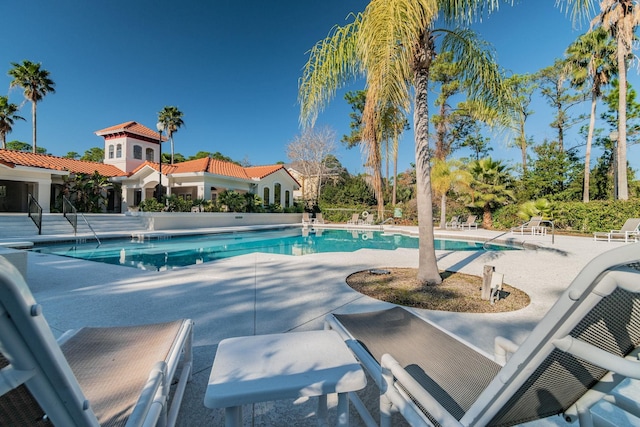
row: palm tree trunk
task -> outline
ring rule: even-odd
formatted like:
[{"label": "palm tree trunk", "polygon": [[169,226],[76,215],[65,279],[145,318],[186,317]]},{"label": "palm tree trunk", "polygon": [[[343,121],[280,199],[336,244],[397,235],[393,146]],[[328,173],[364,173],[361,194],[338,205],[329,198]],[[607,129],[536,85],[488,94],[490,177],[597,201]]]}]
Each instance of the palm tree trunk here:
[{"label": "palm tree trunk", "polygon": [[172,134],[171,135],[170,139],[171,153],[171,163],[169,164],[173,165],[174,161],[174,142]]},{"label": "palm tree trunk", "polygon": [[37,153],[37,149],[36,130],[37,126],[36,125],[36,102],[32,101],[32,122],[33,126],[32,131],[32,137],[33,141],[32,150],[33,153]]},{"label": "palm tree trunk", "polygon": [[429,73],[427,67],[419,67],[415,72],[415,98],[414,115],[416,170],[417,204],[419,236],[419,260],[417,280],[420,285],[437,285],[442,283],[442,279],[439,273],[435,252],[433,220],[432,192],[430,174],[430,157],[428,143],[428,104],[427,100]]},{"label": "palm tree trunk", "polygon": [[627,168],[626,151],[626,107],[627,85],[627,73],[625,57],[626,50],[622,41],[620,33],[618,39],[617,58],[619,74],[619,102],[618,109],[619,111],[617,153],[617,164],[618,172],[617,176],[618,190],[617,199],[622,200],[628,200]]},{"label": "palm tree trunk", "polygon": [[444,192],[441,197],[441,202],[440,223],[440,229],[445,229],[446,221],[446,192]]},{"label": "palm tree trunk", "polygon": [[394,133],[393,156],[393,177],[392,200],[392,206],[395,207],[397,202],[397,180],[398,174],[397,170],[398,164],[398,133],[397,129],[394,129]]},{"label": "palm tree trunk", "polygon": [[589,191],[590,181],[590,158],[591,148],[595,124],[597,96],[595,91],[592,91],[592,98],[591,111],[585,155],[584,183],[583,192],[583,202],[588,204],[590,197]]},{"label": "palm tree trunk", "polygon": [[493,228],[492,223],[492,214],[490,209],[488,205],[486,205],[483,210],[483,218],[482,225],[484,229],[488,229],[489,230]]}]

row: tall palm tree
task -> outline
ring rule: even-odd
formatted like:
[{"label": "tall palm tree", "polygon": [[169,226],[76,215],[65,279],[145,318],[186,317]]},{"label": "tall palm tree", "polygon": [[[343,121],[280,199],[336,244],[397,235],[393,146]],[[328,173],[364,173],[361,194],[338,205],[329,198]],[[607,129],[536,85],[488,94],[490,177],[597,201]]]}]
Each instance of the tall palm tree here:
[{"label": "tall palm tree", "polygon": [[433,26],[439,17],[447,25],[467,25],[498,6],[498,0],[469,0],[465,2],[446,0],[372,0],[363,12],[355,15],[352,22],[342,27],[334,27],[327,38],[320,41],[312,48],[300,82],[299,99],[301,106],[301,120],[303,124],[312,124],[319,113],[339,88],[357,76],[366,76],[367,98],[363,115],[363,140],[368,146],[369,164],[377,164],[375,156],[379,156],[378,114],[382,106],[389,103],[404,111],[410,111],[413,87],[413,111],[416,159],[419,242],[419,263],[417,281],[420,285],[437,284],[443,282],[439,274],[435,254],[430,167],[427,94],[430,68],[436,52],[436,36],[442,32],[441,49],[451,51],[463,70],[463,77],[469,81],[468,92],[471,98],[484,97],[497,101],[501,99],[500,74],[490,49],[471,32],[463,29],[437,31]]},{"label": "tall palm tree", "polygon": [[32,147],[33,153],[37,153],[37,103],[43,99],[48,93],[55,93],[55,84],[49,77],[49,71],[42,69],[40,63],[35,63],[27,60],[23,60],[22,64],[16,63],[12,63],[13,68],[7,73],[14,79],[10,82],[10,87],[23,87],[25,99],[32,103],[32,108],[33,142]]},{"label": "tall palm tree", "polygon": [[167,134],[170,140],[171,152],[171,157],[170,161],[172,165],[174,162],[174,143],[173,134],[178,131],[178,129],[184,125],[182,118],[183,114],[177,107],[173,106],[165,106],[159,113],[158,121],[164,124],[164,128],[167,132]]},{"label": "tall palm tree", "polygon": [[9,102],[8,96],[0,96],[0,140],[2,144],[1,147],[2,149],[6,149],[6,135],[12,131],[13,125],[15,120],[25,120],[23,117],[16,114],[19,110],[19,106]]},{"label": "tall palm tree", "polygon": [[[627,99],[627,63],[632,53],[636,27],[640,24],[640,9],[637,4],[637,0],[599,0],[600,12],[596,18],[591,21],[591,27],[601,26],[612,35],[616,42],[616,57],[620,87],[618,102],[618,137],[616,153],[617,157],[617,198],[621,200],[628,200],[627,161],[626,151],[627,141],[626,117]],[[561,6],[565,4],[572,9],[574,20],[584,19],[594,8],[595,0],[558,0],[557,4]]]},{"label": "tall palm tree", "polygon": [[598,99],[602,96],[602,89],[617,72],[616,66],[615,47],[612,40],[602,27],[581,36],[566,49],[566,60],[572,74],[572,85],[580,89],[585,88],[591,92],[591,104],[590,119],[585,152],[585,161],[583,191],[583,203],[589,202],[590,196],[589,192],[590,178],[590,157],[596,117],[596,107]]}]

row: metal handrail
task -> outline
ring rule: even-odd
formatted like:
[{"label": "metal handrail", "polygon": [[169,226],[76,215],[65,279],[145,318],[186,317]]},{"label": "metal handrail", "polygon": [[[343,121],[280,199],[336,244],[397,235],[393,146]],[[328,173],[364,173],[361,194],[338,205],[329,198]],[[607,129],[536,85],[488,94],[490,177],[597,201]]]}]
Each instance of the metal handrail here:
[{"label": "metal handrail", "polygon": [[510,232],[504,232],[504,233],[497,235],[490,239],[484,242],[483,243],[483,250],[488,250],[487,246],[486,245],[490,242],[497,239],[502,236],[509,233]]},{"label": "metal handrail", "polygon": [[78,214],[79,214],[84,221],[87,225],[93,234],[99,245],[101,245],[101,242],[96,233],[86,218],[82,213],[78,213],[76,209],[67,197],[63,196],[63,215],[69,222],[72,226],[74,230],[74,235],[78,234],[77,233],[77,218]]},{"label": "metal handrail", "polygon": [[[34,223],[38,229],[38,234],[41,235],[42,225],[42,208],[30,192],[28,195],[28,217],[31,218]],[[35,207],[35,212],[34,210]]]}]

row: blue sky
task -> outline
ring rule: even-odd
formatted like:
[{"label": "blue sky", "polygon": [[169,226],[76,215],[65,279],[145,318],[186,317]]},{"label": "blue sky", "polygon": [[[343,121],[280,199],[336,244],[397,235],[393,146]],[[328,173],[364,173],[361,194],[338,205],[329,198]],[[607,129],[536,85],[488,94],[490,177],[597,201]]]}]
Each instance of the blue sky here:
[{"label": "blue sky", "polygon": [[[309,50],[315,42],[325,37],[333,25],[344,24],[349,12],[363,10],[368,2],[364,0],[288,0],[266,1],[218,0],[212,1],[120,0],[85,2],[70,0],[26,0],[2,5],[3,31],[11,36],[0,53],[0,93],[8,92],[11,102],[20,104],[24,98],[20,89],[9,89],[11,63],[27,59],[42,64],[56,84],[56,91],[38,104],[38,144],[54,155],[64,155],[70,151],[82,152],[103,143],[94,131],[132,119],[154,129],[158,112],[166,105],[177,106],[184,114],[185,126],[175,134],[175,150],[186,156],[202,151],[219,152],[236,160],[248,160],[253,166],[287,161],[286,146],[300,131],[298,123],[297,84]],[[551,64],[586,27],[574,31],[570,19],[554,6],[555,0],[528,0],[511,7],[506,5],[474,28],[495,47],[499,64],[514,73],[531,73]],[[349,107],[343,99],[344,91],[362,89],[362,82],[356,82],[339,93],[319,119],[318,124],[332,127],[339,138],[349,131]],[[532,107],[536,111],[527,123],[527,133],[539,141],[556,136],[549,125],[552,110],[542,101],[536,100]],[[364,172],[360,150],[346,150],[338,143],[337,158],[353,173]],[[31,142],[30,103],[20,111],[27,121],[17,122],[7,139]],[[401,139],[398,170],[406,170],[414,158],[413,133],[409,131]],[[492,156],[515,162],[519,159],[519,150],[506,147],[504,139],[494,138]],[[630,146],[629,159],[635,168],[640,167],[639,150]],[[580,144],[578,137],[570,134],[566,147]],[[632,85],[639,80],[634,68],[630,73]],[[587,103],[575,111],[589,112]],[[457,151],[453,157],[469,154]]]}]

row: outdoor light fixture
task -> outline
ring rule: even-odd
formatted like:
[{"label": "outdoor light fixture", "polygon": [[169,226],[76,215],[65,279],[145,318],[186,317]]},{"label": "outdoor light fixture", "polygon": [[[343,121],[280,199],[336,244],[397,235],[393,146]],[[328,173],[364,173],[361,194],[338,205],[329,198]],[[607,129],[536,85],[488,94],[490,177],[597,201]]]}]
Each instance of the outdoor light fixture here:
[{"label": "outdoor light fixture", "polygon": [[158,131],[159,137],[159,182],[156,191],[156,198],[158,202],[162,202],[162,196],[164,192],[162,184],[162,145],[161,147],[162,141],[162,133],[165,128],[164,122],[157,122],[156,126]]}]

